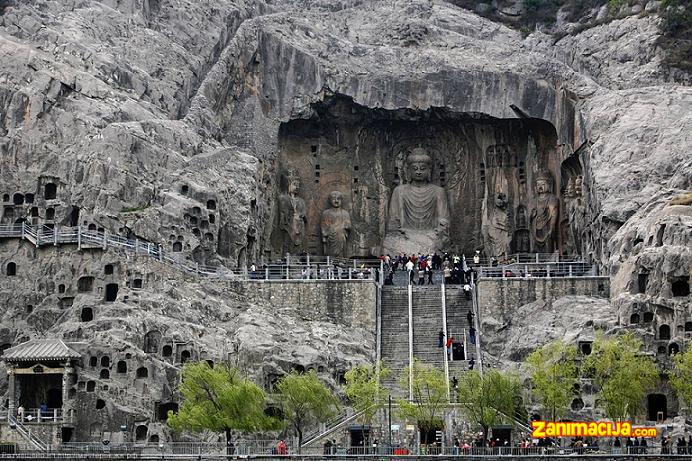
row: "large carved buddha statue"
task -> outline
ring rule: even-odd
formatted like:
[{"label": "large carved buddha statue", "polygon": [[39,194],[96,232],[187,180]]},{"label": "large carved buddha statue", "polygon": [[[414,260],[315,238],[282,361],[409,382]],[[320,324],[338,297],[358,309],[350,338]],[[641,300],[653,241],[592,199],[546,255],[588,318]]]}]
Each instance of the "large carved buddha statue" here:
[{"label": "large carved buddha statue", "polygon": [[399,185],[394,189],[390,200],[388,218],[388,230],[384,246],[385,252],[394,253],[430,252],[442,250],[448,239],[450,216],[446,191],[441,187],[431,183],[432,159],[423,148],[414,148],[407,158],[406,163],[410,178],[409,183]]}]

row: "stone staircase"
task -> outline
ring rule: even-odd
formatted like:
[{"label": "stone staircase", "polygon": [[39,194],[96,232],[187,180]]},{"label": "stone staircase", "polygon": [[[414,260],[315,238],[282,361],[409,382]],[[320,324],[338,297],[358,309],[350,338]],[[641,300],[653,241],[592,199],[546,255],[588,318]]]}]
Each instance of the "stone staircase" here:
[{"label": "stone staircase", "polygon": [[[390,391],[393,397],[406,397],[407,389],[400,386],[401,373],[408,364],[408,296],[407,287],[398,287],[386,286],[382,288],[381,318],[381,357],[385,366],[391,370],[390,376],[381,382]],[[427,286],[413,286],[412,294],[413,306],[413,356],[422,362],[444,369],[444,349],[439,347],[438,335],[442,327],[442,294],[440,284]],[[467,315],[473,305],[472,300],[466,298],[461,285],[446,285],[447,330],[456,340],[463,341],[463,332],[469,329]],[[468,369],[468,361],[449,361],[449,377],[458,376]],[[467,342],[467,357],[476,356],[475,347]]]},{"label": "stone staircase", "polygon": [[399,381],[401,374],[408,363],[408,292],[406,286],[400,287],[386,286],[382,288],[381,309],[381,356],[384,366],[390,370],[390,376],[382,380],[382,385],[390,391],[393,397],[404,397],[406,393],[400,389]]}]

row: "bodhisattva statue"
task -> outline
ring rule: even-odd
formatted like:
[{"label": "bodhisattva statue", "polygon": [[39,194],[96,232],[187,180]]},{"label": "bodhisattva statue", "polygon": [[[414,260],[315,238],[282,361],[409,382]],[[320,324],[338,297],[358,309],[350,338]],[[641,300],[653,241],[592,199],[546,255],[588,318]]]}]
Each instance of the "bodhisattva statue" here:
[{"label": "bodhisattva statue", "polygon": [[346,245],[351,229],[351,221],[349,212],[341,208],[343,197],[341,192],[337,191],[332,191],[329,196],[329,202],[332,207],[323,211],[321,218],[321,231],[324,254],[329,256],[340,257],[346,257]]},{"label": "bodhisattva statue", "polygon": [[392,253],[430,252],[442,250],[447,243],[449,230],[450,216],[446,191],[441,187],[431,183],[432,160],[424,148],[415,148],[408,156],[406,162],[410,177],[410,183],[399,185],[394,189],[390,200],[389,209],[388,232],[385,241],[385,250]]},{"label": "bodhisattva statue", "polygon": [[552,193],[552,175],[547,171],[540,171],[537,176],[535,185],[536,189],[536,205],[531,214],[531,230],[534,243],[534,251],[540,253],[552,253],[555,249],[556,226],[559,215],[559,200],[557,196]]},{"label": "bodhisattva statue", "polygon": [[281,194],[279,198],[279,227],[284,235],[284,246],[283,251],[293,253],[301,249],[307,220],[306,213],[306,205],[304,200],[297,195],[300,188],[300,179],[293,174],[289,173],[287,177],[287,193]]}]

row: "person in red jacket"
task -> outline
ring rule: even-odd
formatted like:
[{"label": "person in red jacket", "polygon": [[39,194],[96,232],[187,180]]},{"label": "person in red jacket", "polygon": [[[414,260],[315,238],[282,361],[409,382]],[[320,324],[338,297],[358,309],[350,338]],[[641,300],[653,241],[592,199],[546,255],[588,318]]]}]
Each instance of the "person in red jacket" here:
[{"label": "person in red jacket", "polygon": [[277,451],[278,455],[286,455],[288,454],[288,450],[286,444],[283,439],[278,443],[277,447]]}]

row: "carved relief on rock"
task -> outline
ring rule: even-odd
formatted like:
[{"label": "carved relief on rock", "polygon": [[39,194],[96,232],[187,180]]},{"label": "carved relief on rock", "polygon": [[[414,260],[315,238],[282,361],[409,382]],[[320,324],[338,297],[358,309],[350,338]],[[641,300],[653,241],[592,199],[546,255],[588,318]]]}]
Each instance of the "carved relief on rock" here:
[{"label": "carved relief on rock", "polygon": [[538,174],[535,181],[535,193],[536,191],[535,205],[531,213],[531,230],[534,246],[533,252],[544,253],[552,253],[556,247],[556,226],[559,216],[559,200],[553,192],[553,179],[551,173],[545,170],[541,170]]},{"label": "carved relief on rock", "polygon": [[394,188],[389,204],[387,235],[385,239],[385,251],[393,253],[428,251],[439,251],[446,245],[449,235],[450,215],[446,191],[441,187],[431,183],[432,159],[424,148],[414,148],[405,160],[410,179],[409,183],[399,185]]},{"label": "carved relief on rock", "polygon": [[516,210],[515,229],[513,240],[513,248],[514,252],[523,253],[527,253],[531,251],[530,242],[530,236],[528,224],[528,219],[526,207],[519,205]]},{"label": "carved relief on rock", "polygon": [[345,257],[349,256],[347,249],[347,243],[351,229],[351,218],[349,212],[342,208],[343,196],[341,192],[337,191],[332,191],[329,196],[329,202],[331,207],[322,212],[321,221],[321,232],[323,247],[323,251],[325,255],[337,257]]},{"label": "carved relief on rock", "polygon": [[279,228],[282,235],[283,245],[283,251],[295,254],[295,252],[302,249],[305,235],[305,231],[307,220],[307,210],[305,201],[298,195],[300,188],[300,180],[295,172],[290,171],[285,175],[286,191],[279,196]]}]

